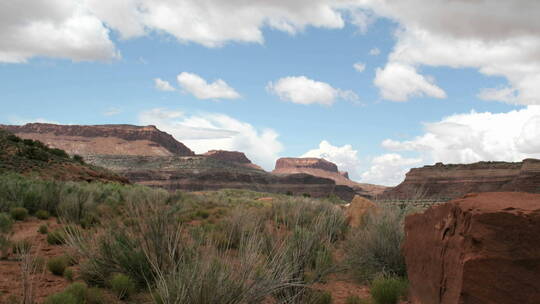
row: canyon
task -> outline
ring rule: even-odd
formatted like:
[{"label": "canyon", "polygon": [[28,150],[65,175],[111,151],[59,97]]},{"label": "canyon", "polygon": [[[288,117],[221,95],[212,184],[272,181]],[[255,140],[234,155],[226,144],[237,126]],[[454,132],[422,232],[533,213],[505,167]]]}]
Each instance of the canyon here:
[{"label": "canyon", "polygon": [[386,199],[435,199],[446,200],[460,197],[468,193],[503,191],[510,192],[519,192],[540,193],[540,160],[534,159],[526,159],[521,162],[480,162],[469,164],[446,164],[438,163],[434,165],[411,169],[406,175],[405,180],[397,186],[386,190],[380,197]]}]

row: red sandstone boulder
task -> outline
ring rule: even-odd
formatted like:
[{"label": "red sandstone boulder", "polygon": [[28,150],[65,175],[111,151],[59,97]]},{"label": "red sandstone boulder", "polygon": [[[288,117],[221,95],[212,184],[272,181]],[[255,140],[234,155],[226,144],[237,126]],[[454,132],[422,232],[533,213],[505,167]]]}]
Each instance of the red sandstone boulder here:
[{"label": "red sandstone boulder", "polygon": [[453,304],[458,303],[535,304],[540,303],[540,195],[535,194],[502,192],[470,194],[461,199],[431,208],[420,214],[414,214],[407,217],[405,223],[406,238],[403,247],[410,283],[410,300],[416,304]]}]

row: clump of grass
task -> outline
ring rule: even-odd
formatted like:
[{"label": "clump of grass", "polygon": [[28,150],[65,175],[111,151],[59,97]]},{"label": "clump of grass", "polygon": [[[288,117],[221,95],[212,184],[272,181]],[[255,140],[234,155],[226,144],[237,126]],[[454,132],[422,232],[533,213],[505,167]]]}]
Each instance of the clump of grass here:
[{"label": "clump of grass", "polygon": [[35,214],[35,216],[39,219],[43,220],[47,220],[50,216],[49,212],[45,210],[38,210]]},{"label": "clump of grass", "polygon": [[329,292],[325,291],[311,291],[309,294],[308,299],[306,299],[306,302],[312,304],[332,304],[333,300],[332,296]]},{"label": "clump of grass", "polygon": [[74,273],[72,268],[66,268],[64,271],[63,275],[68,281],[72,282],[74,278]]},{"label": "clump of grass", "polygon": [[396,304],[402,298],[407,294],[408,283],[406,279],[395,277],[390,277],[380,276],[374,280],[371,284],[371,288],[370,290],[372,298],[375,304]]},{"label": "clump of grass", "polygon": [[29,214],[27,209],[22,207],[14,207],[16,208],[11,208],[10,213],[12,218],[17,221],[23,221],[28,217],[28,213]]},{"label": "clump of grass", "polygon": [[66,241],[66,236],[64,231],[60,229],[58,229],[48,233],[47,238],[47,240],[48,244],[53,245],[60,245],[65,243]]},{"label": "clump of grass", "polygon": [[367,214],[365,222],[363,226],[356,229],[348,239],[345,247],[347,264],[358,281],[363,282],[370,281],[379,275],[384,274],[406,277],[406,267],[403,255],[401,253],[401,245],[404,237],[403,222],[408,211],[395,207],[386,206],[378,209]]},{"label": "clump of grass", "polygon": [[94,288],[88,288],[86,284],[79,282],[70,284],[64,291],[54,294],[50,296],[45,300],[44,304],[104,304],[104,299],[101,290]]},{"label": "clump of grass", "polygon": [[64,272],[68,265],[67,261],[66,261],[65,257],[61,256],[59,257],[54,257],[50,259],[47,263],[47,267],[49,271],[55,275],[59,276],[63,276]]},{"label": "clump of grass", "polygon": [[346,298],[345,304],[365,304],[369,303],[367,301],[360,298],[359,296],[355,295],[351,295]]},{"label": "clump of grass", "polygon": [[42,225],[40,225],[39,229],[38,227],[38,232],[41,234],[47,234],[48,232],[48,226],[44,224]]},{"label": "clump of grass", "polygon": [[44,304],[79,304],[79,303],[74,295],[68,293],[60,292],[62,293],[58,293],[48,296],[45,301]]},{"label": "clump of grass", "polygon": [[109,282],[111,289],[119,299],[126,299],[133,295],[136,289],[136,286],[132,279],[128,276],[123,274],[115,274],[110,280]]},{"label": "clump of grass", "polygon": [[80,303],[85,303],[86,299],[86,295],[88,290],[88,288],[86,284],[81,282],[75,282],[77,283],[73,283],[67,287],[64,291],[64,293],[73,295],[77,302]]},{"label": "clump of grass", "polygon": [[13,221],[10,216],[5,213],[0,213],[0,259],[7,257],[11,242],[10,241],[11,230],[13,225]]},{"label": "clump of grass", "polygon": [[20,255],[22,255],[30,252],[31,246],[31,244],[29,240],[23,239],[25,240],[20,240],[12,243],[12,250],[13,254]]},{"label": "clump of grass", "polygon": [[86,304],[101,304],[105,303],[105,302],[102,290],[101,290],[98,288],[90,288],[87,290],[86,297]]}]

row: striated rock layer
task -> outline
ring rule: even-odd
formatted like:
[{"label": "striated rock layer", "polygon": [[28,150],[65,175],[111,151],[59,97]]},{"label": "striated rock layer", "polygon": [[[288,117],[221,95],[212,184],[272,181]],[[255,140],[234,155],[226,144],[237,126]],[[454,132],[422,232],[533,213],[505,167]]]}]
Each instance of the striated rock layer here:
[{"label": "striated rock layer", "polygon": [[346,172],[339,171],[337,165],[324,159],[318,158],[281,158],[277,160],[275,168],[271,173],[278,174],[288,174],[303,173],[334,180],[339,185],[347,186],[353,188],[358,195],[369,198],[374,198],[381,194],[387,187],[369,184],[355,182],[349,179],[348,173]]},{"label": "striated rock layer", "polygon": [[540,160],[534,159],[526,159],[522,162],[480,162],[471,164],[447,165],[440,163],[435,165],[412,169],[408,172],[404,181],[399,185],[384,192],[382,197],[392,199],[414,199],[418,198],[437,199],[450,199],[462,196],[467,193],[500,191],[540,193]]},{"label": "striated rock layer", "polygon": [[29,139],[38,140],[52,147],[64,150],[70,154],[77,154],[82,156],[107,154],[110,155],[134,155],[157,156],[170,156],[174,155],[183,156],[190,156],[195,154],[191,150],[181,143],[175,140],[171,135],[159,130],[154,126],[114,125],[61,125],[38,123],[32,123],[21,126],[0,125],[0,128],[4,128],[22,138]]},{"label": "striated rock layer", "polygon": [[274,175],[261,170],[240,165],[234,162],[203,156],[195,156],[185,157],[173,156],[167,157],[97,155],[88,157],[88,162],[105,167],[125,176],[132,182],[144,185],[172,190],[201,191],[227,188],[246,189],[263,192],[278,193],[298,195],[308,194],[313,197],[326,197],[330,195],[335,195],[346,201],[350,201],[355,194],[352,188],[342,185],[337,185],[333,180],[305,174],[292,174]]},{"label": "striated rock layer", "polygon": [[470,194],[464,198],[431,208],[423,213],[407,216],[405,223],[405,239],[403,250],[405,256],[410,287],[409,297],[413,304],[439,303],[444,304],[464,303],[531,304],[540,303],[540,194],[494,192],[492,193]]},{"label": "striated rock layer", "polygon": [[219,160],[231,162],[255,169],[263,170],[262,168],[254,164],[248,159],[244,153],[235,151],[215,150],[211,150],[203,154],[203,156],[214,158]]}]

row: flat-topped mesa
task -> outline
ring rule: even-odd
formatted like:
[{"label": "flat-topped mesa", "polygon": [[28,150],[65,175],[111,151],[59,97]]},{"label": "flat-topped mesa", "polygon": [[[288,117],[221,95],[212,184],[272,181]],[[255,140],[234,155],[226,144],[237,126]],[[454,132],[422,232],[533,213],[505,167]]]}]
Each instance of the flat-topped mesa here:
[{"label": "flat-topped mesa", "polygon": [[314,169],[318,169],[334,173],[338,173],[338,167],[333,163],[321,158],[281,158],[276,161],[275,171],[283,169],[305,168]]},{"label": "flat-topped mesa", "polygon": [[243,152],[234,151],[218,150],[211,150],[203,154],[204,156],[220,160],[225,161],[236,163],[250,168],[256,169],[263,170],[262,168],[257,165],[252,163]]},{"label": "flat-topped mesa", "polygon": [[70,154],[78,154],[83,156],[90,155],[131,155],[154,156],[191,156],[195,153],[183,144],[174,139],[171,135],[159,130],[154,126],[139,126],[122,124],[116,125],[62,125],[39,123],[30,123],[22,126],[4,125],[0,125],[0,128],[4,128],[20,137],[28,139],[38,140],[52,147],[63,149]]},{"label": "flat-topped mesa", "polygon": [[411,169],[402,183],[395,187],[387,190],[383,193],[383,197],[389,199],[415,199],[419,198],[432,199],[450,199],[460,197],[467,193],[478,192],[508,191],[519,192],[540,193],[540,160],[534,159],[526,159],[521,162],[480,162],[469,164],[446,164],[438,163],[434,165]]}]

